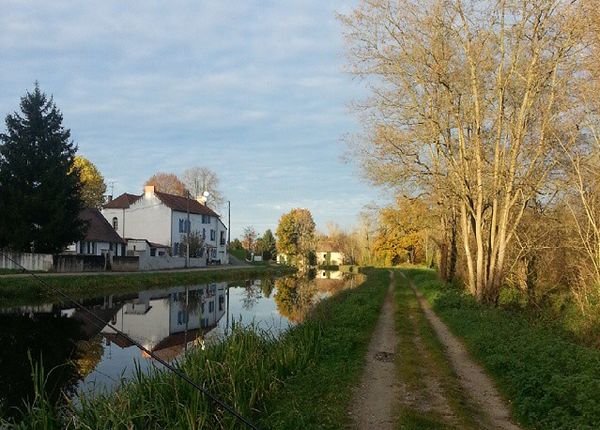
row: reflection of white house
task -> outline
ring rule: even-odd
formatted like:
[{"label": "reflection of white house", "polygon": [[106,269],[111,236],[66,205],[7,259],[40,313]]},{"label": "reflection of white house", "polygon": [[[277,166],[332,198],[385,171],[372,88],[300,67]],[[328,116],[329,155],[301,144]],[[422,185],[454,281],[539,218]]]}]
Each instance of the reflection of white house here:
[{"label": "reflection of white house", "polygon": [[320,270],[316,272],[316,279],[329,279],[340,280],[344,279],[344,275],[343,272],[339,271],[330,271]]},{"label": "reflection of white house", "polygon": [[115,256],[120,256],[125,255],[125,242],[107,221],[97,209],[89,208],[85,208],[79,214],[79,219],[84,221],[87,225],[85,235],[83,239],[68,247],[66,251],[69,253],[100,256],[110,251]]},{"label": "reflection of white house", "polygon": [[[167,359],[175,358],[187,344],[192,343],[215,327],[226,311],[226,305],[227,283],[215,283],[203,286],[187,288],[181,287],[164,290],[140,293],[137,299],[127,303],[118,310],[110,323],[127,334],[148,349],[154,352],[161,352],[161,357]],[[123,347],[129,346],[107,326],[100,332],[108,339]]]},{"label": "reflection of white house", "polygon": [[226,243],[227,229],[217,213],[204,204],[196,200],[180,196],[163,193],[155,191],[154,186],[146,186],[142,195],[123,194],[104,206],[102,213],[117,232],[123,237],[144,239],[151,243],[169,245],[172,255],[183,255],[185,247],[184,242],[188,232],[196,233],[204,239],[204,248],[206,252],[199,256],[208,260],[227,263]]}]

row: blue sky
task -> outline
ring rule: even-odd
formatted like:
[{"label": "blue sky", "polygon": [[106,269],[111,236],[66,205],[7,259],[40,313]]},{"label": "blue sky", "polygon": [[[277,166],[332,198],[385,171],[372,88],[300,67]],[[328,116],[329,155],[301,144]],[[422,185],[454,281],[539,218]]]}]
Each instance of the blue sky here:
[{"label": "blue sky", "polygon": [[43,2],[0,0],[0,116],[16,110],[20,98],[38,79],[43,90],[53,94],[81,154],[96,164],[107,180],[115,181],[115,196],[123,192],[140,193],[145,180],[158,170],[179,174],[189,166],[206,166],[219,173],[223,193],[232,201],[232,235],[237,237],[245,225],[252,225],[260,232],[275,227],[281,214],[296,206],[310,208],[319,228],[323,229],[329,220],[344,226],[351,226],[364,205],[376,199],[376,191],[362,182],[357,168],[341,161],[346,147],[341,141],[345,134],[359,131],[358,119],[349,108],[351,101],[365,97],[364,85],[343,71],[346,64],[341,29],[334,13],[348,11],[354,2],[305,0],[291,1],[155,1]]}]

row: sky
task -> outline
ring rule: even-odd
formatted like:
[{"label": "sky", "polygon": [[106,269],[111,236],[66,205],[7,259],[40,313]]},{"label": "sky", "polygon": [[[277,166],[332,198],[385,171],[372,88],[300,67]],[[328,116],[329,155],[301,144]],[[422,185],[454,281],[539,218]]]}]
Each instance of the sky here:
[{"label": "sky", "polygon": [[347,72],[341,25],[334,15],[350,11],[354,1],[295,0],[193,1],[101,1],[97,2],[0,0],[0,116],[18,110],[19,99],[38,81],[42,90],[52,95],[79,150],[79,154],[91,160],[114,187],[115,196],[125,192],[140,194],[145,180],[160,170],[180,174],[188,167],[205,166],[217,172],[225,198],[231,201],[232,237],[240,236],[244,227],[251,225],[261,234],[267,228],[275,229],[280,216],[296,206],[310,209],[320,231],[331,221],[347,228],[354,224],[363,206],[376,200],[378,192],[361,180],[359,169],[341,158],[348,149],[342,138],[361,129],[350,104],[366,96],[365,86]]}]

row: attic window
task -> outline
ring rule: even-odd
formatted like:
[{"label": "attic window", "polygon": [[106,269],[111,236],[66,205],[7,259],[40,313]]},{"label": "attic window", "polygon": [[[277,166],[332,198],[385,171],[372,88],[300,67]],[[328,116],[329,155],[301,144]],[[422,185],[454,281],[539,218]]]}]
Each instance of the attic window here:
[{"label": "attic window", "polygon": [[114,230],[118,230],[118,219],[117,217],[113,217],[112,222],[112,223]]}]

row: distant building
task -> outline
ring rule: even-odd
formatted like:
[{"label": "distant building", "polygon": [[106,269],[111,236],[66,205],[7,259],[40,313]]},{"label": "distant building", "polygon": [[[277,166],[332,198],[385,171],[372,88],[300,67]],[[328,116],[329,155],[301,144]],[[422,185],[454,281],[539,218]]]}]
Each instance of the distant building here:
[{"label": "distant building", "polygon": [[197,234],[203,238],[204,243],[200,257],[205,258],[209,262],[228,263],[226,249],[227,229],[217,213],[204,204],[196,200],[180,196],[155,191],[154,186],[145,186],[143,195],[123,194],[105,205],[102,211],[103,216],[122,237],[143,239],[150,243],[168,246],[171,254],[185,256],[185,239],[188,232]]},{"label": "distant building", "polygon": [[123,256],[126,252],[126,243],[112,227],[97,209],[89,208],[81,210],[79,218],[88,224],[84,239],[75,243],[67,248],[68,253],[100,256],[112,251],[112,256]]},{"label": "distant building", "polygon": [[145,239],[141,239],[125,238],[127,245],[127,255],[138,256],[142,253],[147,254],[152,257],[161,257],[169,255],[170,251],[170,245],[164,245],[151,242]]},{"label": "distant building", "polygon": [[318,266],[335,266],[344,264],[346,260],[345,254],[335,247],[329,242],[323,242],[317,247],[316,256]]}]

